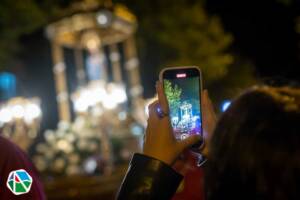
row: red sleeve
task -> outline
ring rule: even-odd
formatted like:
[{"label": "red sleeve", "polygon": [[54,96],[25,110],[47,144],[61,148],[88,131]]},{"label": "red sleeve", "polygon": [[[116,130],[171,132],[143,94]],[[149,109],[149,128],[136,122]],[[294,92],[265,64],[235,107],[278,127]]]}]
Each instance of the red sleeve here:
[{"label": "red sleeve", "polygon": [[[42,184],[39,178],[36,170],[30,160],[24,152],[14,144],[6,139],[0,136],[0,199],[3,200],[46,200]],[[32,184],[29,192],[25,194],[17,195],[14,194],[8,189],[7,184],[8,177],[11,171],[17,170],[24,169],[32,178]]]}]

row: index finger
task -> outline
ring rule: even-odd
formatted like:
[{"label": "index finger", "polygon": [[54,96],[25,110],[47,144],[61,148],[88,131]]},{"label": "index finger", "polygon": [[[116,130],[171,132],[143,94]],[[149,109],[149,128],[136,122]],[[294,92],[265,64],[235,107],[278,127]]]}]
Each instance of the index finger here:
[{"label": "index finger", "polygon": [[162,112],[169,113],[169,106],[168,101],[163,88],[163,84],[159,81],[157,81],[156,84],[156,90],[158,94],[158,100],[162,110],[164,111]]},{"label": "index finger", "polygon": [[148,106],[149,117],[148,120],[155,120],[155,121],[159,120],[158,117],[157,112],[157,108],[159,103],[157,100],[155,101]]}]

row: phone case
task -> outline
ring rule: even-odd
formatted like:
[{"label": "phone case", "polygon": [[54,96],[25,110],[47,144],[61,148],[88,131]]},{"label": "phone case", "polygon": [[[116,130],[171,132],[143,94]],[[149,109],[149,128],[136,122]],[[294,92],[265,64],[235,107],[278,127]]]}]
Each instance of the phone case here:
[{"label": "phone case", "polygon": [[173,67],[167,67],[161,70],[159,74],[159,81],[162,82],[163,82],[163,73],[168,70],[181,69],[187,69],[191,68],[196,69],[199,71],[200,77],[200,88],[202,92],[203,88],[202,75],[201,69],[200,71],[199,67],[195,66],[175,66]]}]

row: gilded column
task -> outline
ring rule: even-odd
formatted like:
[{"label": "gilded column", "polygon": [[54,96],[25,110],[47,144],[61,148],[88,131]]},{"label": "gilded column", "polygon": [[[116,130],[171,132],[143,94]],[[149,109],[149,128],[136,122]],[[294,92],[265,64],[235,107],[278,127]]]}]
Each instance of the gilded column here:
[{"label": "gilded column", "polygon": [[55,82],[57,98],[58,107],[59,115],[59,120],[62,121],[70,122],[71,118],[70,116],[69,97],[67,87],[66,77],[65,70],[66,67],[64,61],[64,57],[63,50],[59,43],[53,39],[52,43],[52,47],[53,65],[54,78]]},{"label": "gilded column", "polygon": [[124,44],[126,62],[125,63],[125,69],[126,69],[129,82],[130,91],[130,95],[132,99],[133,103],[133,104],[140,99],[142,95],[143,89],[140,82],[140,78],[139,67],[138,68],[139,63],[136,50],[135,41],[133,36],[132,36],[126,40]]},{"label": "gilded column", "polygon": [[113,81],[117,83],[122,83],[122,76],[120,62],[120,55],[118,49],[117,44],[113,44],[109,46],[110,50],[110,55],[109,57],[112,65]]}]

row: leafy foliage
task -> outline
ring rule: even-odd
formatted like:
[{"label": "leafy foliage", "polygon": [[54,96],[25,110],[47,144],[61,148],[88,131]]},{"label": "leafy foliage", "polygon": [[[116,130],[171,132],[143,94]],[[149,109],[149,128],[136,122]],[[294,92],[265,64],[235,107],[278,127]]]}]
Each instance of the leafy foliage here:
[{"label": "leafy foliage", "polygon": [[19,41],[21,36],[28,34],[39,28],[43,26],[54,19],[58,18],[64,14],[64,10],[70,3],[75,1],[69,0],[62,1],[58,0],[43,0],[39,1],[33,0],[1,0],[0,7],[0,69],[9,68],[12,64],[12,57],[14,57],[20,48]]},{"label": "leafy foliage", "polygon": [[44,22],[44,14],[36,4],[33,0],[18,0],[14,1],[6,0],[2,0],[0,6],[0,64],[1,62],[0,68],[4,68],[5,63],[6,65],[12,53],[15,53],[18,47],[18,40],[21,35],[31,32],[35,28],[40,24]]},{"label": "leafy foliage", "polygon": [[175,1],[167,0],[161,1],[157,0],[147,1],[119,0],[124,3],[137,14],[139,25],[139,35],[142,40],[140,48],[142,58],[144,63],[149,64],[149,67],[157,66],[161,67],[179,65],[196,65],[201,68],[205,77],[207,83],[218,79],[226,75],[227,68],[233,61],[232,55],[228,53],[227,49],[231,44],[233,40],[232,36],[224,31],[219,18],[216,16],[209,16],[205,10],[203,1],[181,0]]},{"label": "leafy foliage", "polygon": [[[207,80],[215,80],[225,75],[227,70],[227,66],[232,63],[232,56],[224,52],[230,44],[232,40],[231,35],[224,33],[223,29],[219,20],[217,17],[211,17],[207,16],[201,4],[196,4],[185,9],[178,13],[178,9],[174,8],[167,14],[162,14],[161,19],[161,26],[164,28],[158,36],[163,43],[178,52],[175,52],[176,58],[167,61],[169,65],[189,65],[194,64],[200,67],[204,73]],[[170,16],[176,16],[176,19],[168,17]]]},{"label": "leafy foliage", "polygon": [[[156,0],[148,1],[116,0],[115,3],[123,3],[133,10],[137,15],[139,22],[140,47],[146,46],[142,53],[145,57],[145,62],[148,63],[147,58],[157,57],[157,61],[156,66],[182,65],[190,65],[192,64],[200,66],[204,73],[207,80],[215,80],[225,75],[227,70],[227,66],[232,63],[232,56],[225,52],[228,46],[231,44],[232,38],[230,34],[225,33],[218,18],[214,16],[210,17],[206,13],[201,2],[188,0],[180,0],[175,3],[170,0],[160,1]],[[44,0],[40,1],[30,0],[18,0],[14,1],[6,0],[2,0],[0,6],[0,62],[3,68],[11,56],[15,54],[18,47],[18,39],[24,34],[29,33],[51,21],[60,17],[69,9],[71,3],[84,1],[82,0],[66,0],[62,1],[56,0]],[[152,51],[152,44],[157,51]],[[150,52],[153,55],[149,56]]]}]

